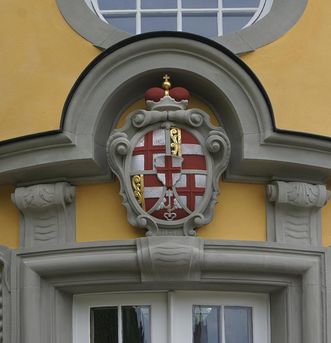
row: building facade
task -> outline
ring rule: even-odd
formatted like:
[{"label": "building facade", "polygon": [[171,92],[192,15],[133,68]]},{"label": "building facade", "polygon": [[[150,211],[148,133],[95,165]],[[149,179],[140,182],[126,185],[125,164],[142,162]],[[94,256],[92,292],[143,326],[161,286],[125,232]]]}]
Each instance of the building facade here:
[{"label": "building facade", "polygon": [[114,1],[55,0],[24,3],[17,0],[4,0],[2,4],[2,84],[0,148],[0,202],[1,312],[0,341],[5,343],[152,342],[331,343],[331,224],[330,203],[331,151],[328,85],[331,80],[329,36],[331,4],[321,0],[234,1],[229,5],[223,0],[213,7],[206,2],[195,7],[187,0],[156,6],[158,2],[138,1]]}]

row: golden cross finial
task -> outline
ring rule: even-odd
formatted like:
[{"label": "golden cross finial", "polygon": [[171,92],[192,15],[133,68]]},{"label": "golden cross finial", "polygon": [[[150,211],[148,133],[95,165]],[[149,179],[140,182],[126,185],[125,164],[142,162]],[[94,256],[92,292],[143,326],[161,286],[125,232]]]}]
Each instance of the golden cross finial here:
[{"label": "golden cross finial", "polygon": [[166,82],[168,82],[170,80],[170,76],[166,74],[163,76],[163,80]]},{"label": "golden cross finial", "polygon": [[164,88],[165,92],[166,97],[168,94],[169,96],[169,90],[171,87],[170,76],[166,74],[163,77],[164,83],[163,81],[162,87]]}]

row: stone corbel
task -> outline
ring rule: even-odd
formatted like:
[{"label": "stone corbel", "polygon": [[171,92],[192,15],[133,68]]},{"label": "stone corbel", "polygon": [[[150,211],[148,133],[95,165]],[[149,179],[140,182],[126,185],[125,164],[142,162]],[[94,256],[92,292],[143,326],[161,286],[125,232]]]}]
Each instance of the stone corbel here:
[{"label": "stone corbel", "polygon": [[26,187],[17,188],[12,195],[12,200],[20,211],[21,215],[21,247],[33,247],[38,246],[62,244],[75,241],[75,206],[74,202],[75,196],[75,188],[66,182],[60,182],[53,184],[43,184]]},{"label": "stone corbel", "polygon": [[268,240],[283,243],[288,243],[309,246],[319,246],[322,244],[321,231],[321,209],[327,202],[331,194],[324,185],[316,185],[300,182],[285,182],[277,181],[267,186],[267,195],[269,202],[267,206],[268,232]]},{"label": "stone corbel", "polygon": [[153,282],[174,281],[199,281],[201,273],[201,266],[203,258],[203,240],[193,237],[150,237],[137,239],[137,250],[138,258],[141,274],[141,278],[142,282],[155,281]]}]

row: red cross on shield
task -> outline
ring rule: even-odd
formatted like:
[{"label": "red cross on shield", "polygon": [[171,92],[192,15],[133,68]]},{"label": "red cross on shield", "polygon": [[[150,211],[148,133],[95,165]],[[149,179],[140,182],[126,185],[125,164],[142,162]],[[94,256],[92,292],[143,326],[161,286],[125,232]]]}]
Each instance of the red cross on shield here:
[{"label": "red cross on shield", "polygon": [[154,158],[154,165],[156,169],[158,178],[168,189],[174,187],[178,181],[181,175],[183,158],[179,156],[167,155],[160,155]]}]

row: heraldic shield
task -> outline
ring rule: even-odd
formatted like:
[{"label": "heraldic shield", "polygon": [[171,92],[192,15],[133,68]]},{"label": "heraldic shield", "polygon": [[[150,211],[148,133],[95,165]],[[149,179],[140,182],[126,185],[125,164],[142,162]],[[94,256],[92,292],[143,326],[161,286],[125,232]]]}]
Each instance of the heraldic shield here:
[{"label": "heraldic shield", "polygon": [[108,162],[111,169],[120,180],[123,203],[128,211],[128,219],[131,225],[147,229],[147,235],[195,235],[195,229],[208,223],[212,220],[213,213],[219,191],[219,178],[228,165],[230,153],[230,142],[223,128],[211,125],[208,114],[198,109],[186,109],[188,103],[189,93],[186,89],[180,87],[172,88],[167,74],[164,78],[163,88],[152,88],[145,93],[147,110],[139,110],[130,114],[123,128],[114,130],[108,139],[107,148]]}]

